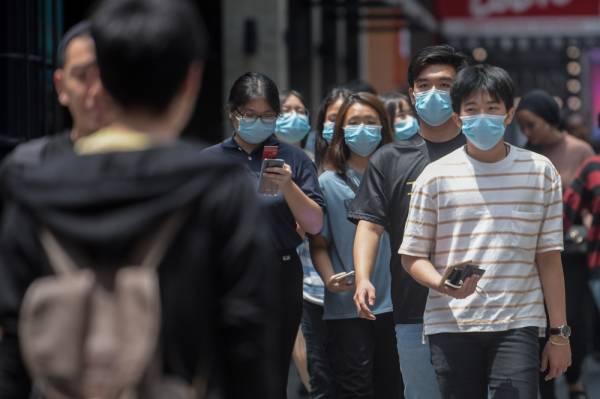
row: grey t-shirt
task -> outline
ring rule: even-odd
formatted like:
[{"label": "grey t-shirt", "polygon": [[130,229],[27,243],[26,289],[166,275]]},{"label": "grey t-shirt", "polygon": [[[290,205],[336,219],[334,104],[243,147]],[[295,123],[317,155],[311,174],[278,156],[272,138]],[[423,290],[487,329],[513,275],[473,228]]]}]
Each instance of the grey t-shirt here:
[{"label": "grey t-shirt", "polygon": [[[354,271],[353,254],[353,249],[356,225],[349,221],[347,217],[347,206],[355,196],[354,192],[341,176],[332,171],[326,171],[319,178],[319,183],[325,199],[326,207],[323,229],[321,233],[329,242],[329,254],[335,273]],[[389,239],[386,232],[381,238],[378,255],[372,272],[371,281],[377,292],[375,306],[371,309],[375,315],[392,311],[391,290],[391,278],[389,266],[391,252]],[[325,289],[324,310],[324,319],[340,319],[357,318],[358,316],[353,299],[354,291],[352,290],[341,293],[332,293]],[[347,173],[347,177],[358,187],[362,176],[350,168]]]}]

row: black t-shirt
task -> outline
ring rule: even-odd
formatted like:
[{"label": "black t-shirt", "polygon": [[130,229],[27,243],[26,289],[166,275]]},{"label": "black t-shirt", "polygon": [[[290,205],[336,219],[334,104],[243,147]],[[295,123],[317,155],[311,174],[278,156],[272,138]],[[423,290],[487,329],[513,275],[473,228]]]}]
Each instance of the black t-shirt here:
[{"label": "black t-shirt", "polygon": [[384,146],[373,155],[363,177],[359,190],[348,211],[348,218],[355,223],[362,219],[384,226],[389,234],[392,253],[390,264],[392,280],[392,298],[395,322],[402,324],[422,323],[428,289],[415,281],[404,269],[401,264],[400,256],[397,252],[401,245],[410,201],[410,195],[414,182],[428,164],[446,155],[465,144],[465,136],[460,134],[449,141],[441,143],[430,142],[417,135],[409,140],[395,142]]}]

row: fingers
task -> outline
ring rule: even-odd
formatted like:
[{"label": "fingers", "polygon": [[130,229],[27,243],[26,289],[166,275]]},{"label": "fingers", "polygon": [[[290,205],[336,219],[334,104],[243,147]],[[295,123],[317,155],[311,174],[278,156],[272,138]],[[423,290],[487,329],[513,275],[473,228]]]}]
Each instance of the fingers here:
[{"label": "fingers", "polygon": [[541,363],[540,370],[542,372],[546,371],[548,367],[548,357],[546,349],[544,349],[544,350],[542,353]]},{"label": "fingers", "polygon": [[355,303],[359,317],[364,318],[370,320],[376,320],[374,315],[365,301],[365,298],[369,299],[369,295],[366,289],[362,288],[357,291],[354,298],[355,299]]}]

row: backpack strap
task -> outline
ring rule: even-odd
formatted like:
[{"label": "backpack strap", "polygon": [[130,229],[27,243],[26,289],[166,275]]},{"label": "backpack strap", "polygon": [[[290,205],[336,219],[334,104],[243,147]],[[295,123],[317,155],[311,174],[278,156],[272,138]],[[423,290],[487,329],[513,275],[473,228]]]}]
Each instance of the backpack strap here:
[{"label": "backpack strap", "polygon": [[186,209],[180,210],[169,216],[161,224],[157,232],[152,239],[143,245],[141,253],[146,253],[142,258],[142,262],[139,267],[156,270],[175,236],[183,223],[185,217],[188,213]]},{"label": "backpack strap", "polygon": [[65,275],[74,272],[79,269],[71,256],[67,253],[54,234],[46,227],[42,227],[40,233],[40,241],[48,257],[50,265],[56,274]]}]

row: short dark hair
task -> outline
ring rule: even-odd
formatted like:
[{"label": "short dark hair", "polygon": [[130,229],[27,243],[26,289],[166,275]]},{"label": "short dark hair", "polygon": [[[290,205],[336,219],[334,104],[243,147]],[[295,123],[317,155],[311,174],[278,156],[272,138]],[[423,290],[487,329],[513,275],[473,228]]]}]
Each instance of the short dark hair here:
[{"label": "short dark hair", "polygon": [[398,92],[390,92],[388,93],[380,94],[379,98],[382,102],[386,110],[391,127],[393,127],[395,123],[396,114],[401,102],[406,102],[412,114],[414,112],[410,101],[408,97],[402,93]]},{"label": "short dark hair", "polygon": [[321,170],[325,162],[326,154],[329,145],[322,135],[324,127],[326,114],[330,106],[340,99],[345,100],[352,92],[346,88],[340,87],[336,87],[331,89],[322,102],[318,112],[315,126],[316,130],[315,141],[315,160],[318,170]]},{"label": "short dark hair", "polygon": [[458,72],[468,65],[467,58],[466,56],[458,51],[450,45],[444,44],[445,45],[428,46],[418,51],[412,58],[408,70],[408,82],[410,87],[413,88],[416,78],[420,75],[423,70],[432,65],[448,65],[454,68]]},{"label": "short dark hair", "polygon": [[231,87],[228,100],[228,110],[231,114],[250,101],[259,98],[263,98],[278,115],[281,107],[278,88],[272,79],[262,73],[254,72],[247,72],[236,80]]},{"label": "short dark hair", "polygon": [[91,33],[96,45],[97,61],[103,85],[119,105],[126,109],[137,108],[160,113],[165,111],[181,86],[191,65],[204,59],[207,50],[206,35],[201,18],[188,0],[105,0],[98,5],[91,18]]},{"label": "short dark hair", "polygon": [[359,79],[354,79],[342,85],[342,87],[354,93],[365,92],[373,94],[377,94],[377,92],[373,86],[369,82]]},{"label": "short dark hair", "polygon": [[336,119],[332,141],[328,151],[328,158],[337,173],[345,173],[347,166],[347,160],[349,159],[351,151],[345,142],[343,126],[343,122],[348,111],[351,106],[357,103],[365,105],[374,109],[378,115],[382,125],[381,133],[382,135],[382,140],[377,148],[393,141],[393,134],[383,105],[376,95],[365,92],[351,93],[341,106]]},{"label": "short dark hair", "polygon": [[514,84],[508,73],[502,68],[485,64],[479,64],[474,66],[470,66],[460,71],[456,78],[450,93],[452,101],[453,109],[456,113],[460,113],[461,103],[471,95],[476,92],[482,90],[488,93],[492,98],[505,104],[507,111],[514,106]]},{"label": "short dark hair", "polygon": [[57,53],[57,68],[63,68],[66,60],[66,54],[68,46],[74,39],[86,36],[91,36],[91,25],[89,20],[83,20],[76,24],[67,31],[63,36],[58,46]]}]

